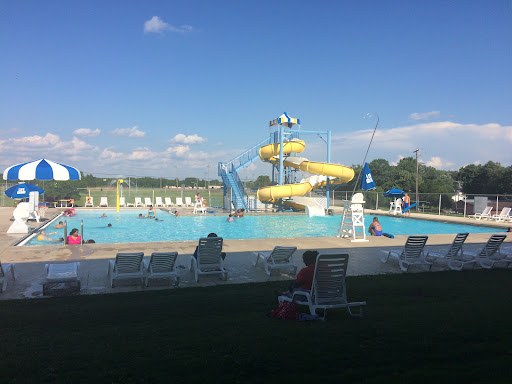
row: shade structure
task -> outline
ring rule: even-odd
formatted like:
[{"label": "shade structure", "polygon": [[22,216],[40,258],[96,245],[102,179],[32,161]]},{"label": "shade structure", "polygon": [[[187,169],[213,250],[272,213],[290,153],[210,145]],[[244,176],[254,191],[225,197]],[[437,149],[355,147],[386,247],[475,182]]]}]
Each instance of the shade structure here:
[{"label": "shade structure", "polygon": [[55,180],[59,181],[74,180],[81,180],[81,175],[79,170],[73,167],[54,162],[46,159],[42,159],[15,165],[8,168],[3,172],[3,180]]},{"label": "shade structure", "polygon": [[9,188],[4,192],[6,196],[7,196],[13,199],[17,199],[28,198],[30,193],[30,192],[35,191],[39,192],[39,194],[43,194],[45,191],[41,188],[35,185],[26,183],[22,183],[24,184],[19,184]]},{"label": "shade structure", "polygon": [[278,124],[287,126],[289,128],[296,124],[300,124],[300,119],[291,117],[285,112],[279,117],[271,121],[270,122],[269,126],[278,125]]},{"label": "shade structure", "polygon": [[405,194],[405,192],[399,189],[391,189],[383,193],[383,196],[386,197],[399,198],[404,196]]}]

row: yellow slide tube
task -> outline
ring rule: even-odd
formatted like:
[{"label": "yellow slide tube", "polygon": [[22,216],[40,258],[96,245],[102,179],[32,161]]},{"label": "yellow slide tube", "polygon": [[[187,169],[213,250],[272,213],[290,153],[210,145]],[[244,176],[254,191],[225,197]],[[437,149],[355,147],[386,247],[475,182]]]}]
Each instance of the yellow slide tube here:
[{"label": "yellow slide tube", "polygon": [[[355,174],[353,169],[349,167],[334,164],[304,161],[299,164],[284,160],[284,166],[296,168],[308,173],[332,177],[336,179],[330,182],[336,184],[341,184],[346,183],[353,179]],[[257,191],[257,198],[261,201],[267,203],[275,203],[280,199],[295,196],[302,196],[319,186],[325,186],[327,182],[322,182],[313,186],[308,182],[305,183],[291,184],[272,186],[261,188]],[[280,161],[277,157],[280,153],[280,143],[275,143],[261,147],[259,151],[259,155],[262,160],[274,163]],[[305,150],[305,142],[301,140],[283,143],[283,154],[299,153]]]}]

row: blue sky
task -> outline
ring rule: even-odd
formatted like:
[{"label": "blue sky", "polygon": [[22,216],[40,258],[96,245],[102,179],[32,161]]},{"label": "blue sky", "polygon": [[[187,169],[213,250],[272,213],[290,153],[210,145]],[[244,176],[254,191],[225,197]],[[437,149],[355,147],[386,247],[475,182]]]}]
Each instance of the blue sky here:
[{"label": "blue sky", "polygon": [[[174,178],[177,165],[179,177],[206,177],[207,165],[211,165],[211,177],[216,177],[217,162],[229,160],[265,138],[269,133],[268,122],[285,112],[300,119],[304,130],[331,130],[333,163],[348,165],[361,163],[374,122],[363,118],[367,112],[378,113],[381,122],[367,160],[383,157],[392,163],[420,148],[420,161],[440,169],[456,169],[466,164],[497,161],[506,166],[511,165],[512,123],[512,4],[510,0],[470,1],[190,1],[3,1],[0,11],[0,168],[43,157],[70,165],[99,176],[150,176]],[[306,138],[307,148],[303,156],[319,162],[326,159],[324,143],[314,136]],[[270,172],[270,166],[256,161],[243,175],[251,179]]]}]

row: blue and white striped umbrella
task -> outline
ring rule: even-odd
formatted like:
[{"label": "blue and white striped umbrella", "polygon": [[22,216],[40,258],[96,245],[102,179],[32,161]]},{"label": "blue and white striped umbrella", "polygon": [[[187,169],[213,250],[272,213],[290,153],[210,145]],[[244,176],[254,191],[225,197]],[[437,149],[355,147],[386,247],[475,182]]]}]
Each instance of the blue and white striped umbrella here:
[{"label": "blue and white striped umbrella", "polygon": [[56,180],[60,181],[73,180],[81,180],[81,175],[78,169],[51,161],[46,159],[42,159],[33,161],[12,166],[6,169],[3,174],[3,180]]}]

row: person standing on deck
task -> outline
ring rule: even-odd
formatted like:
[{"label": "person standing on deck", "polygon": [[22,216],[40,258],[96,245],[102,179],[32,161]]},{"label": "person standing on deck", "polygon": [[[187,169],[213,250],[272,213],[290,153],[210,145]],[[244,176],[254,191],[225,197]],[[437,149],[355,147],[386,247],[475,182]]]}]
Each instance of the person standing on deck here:
[{"label": "person standing on deck", "polygon": [[[410,196],[406,193],[405,192],[404,201],[404,205],[403,209],[406,210],[410,205]],[[410,210],[407,210],[404,215],[405,216],[410,216]]]}]

